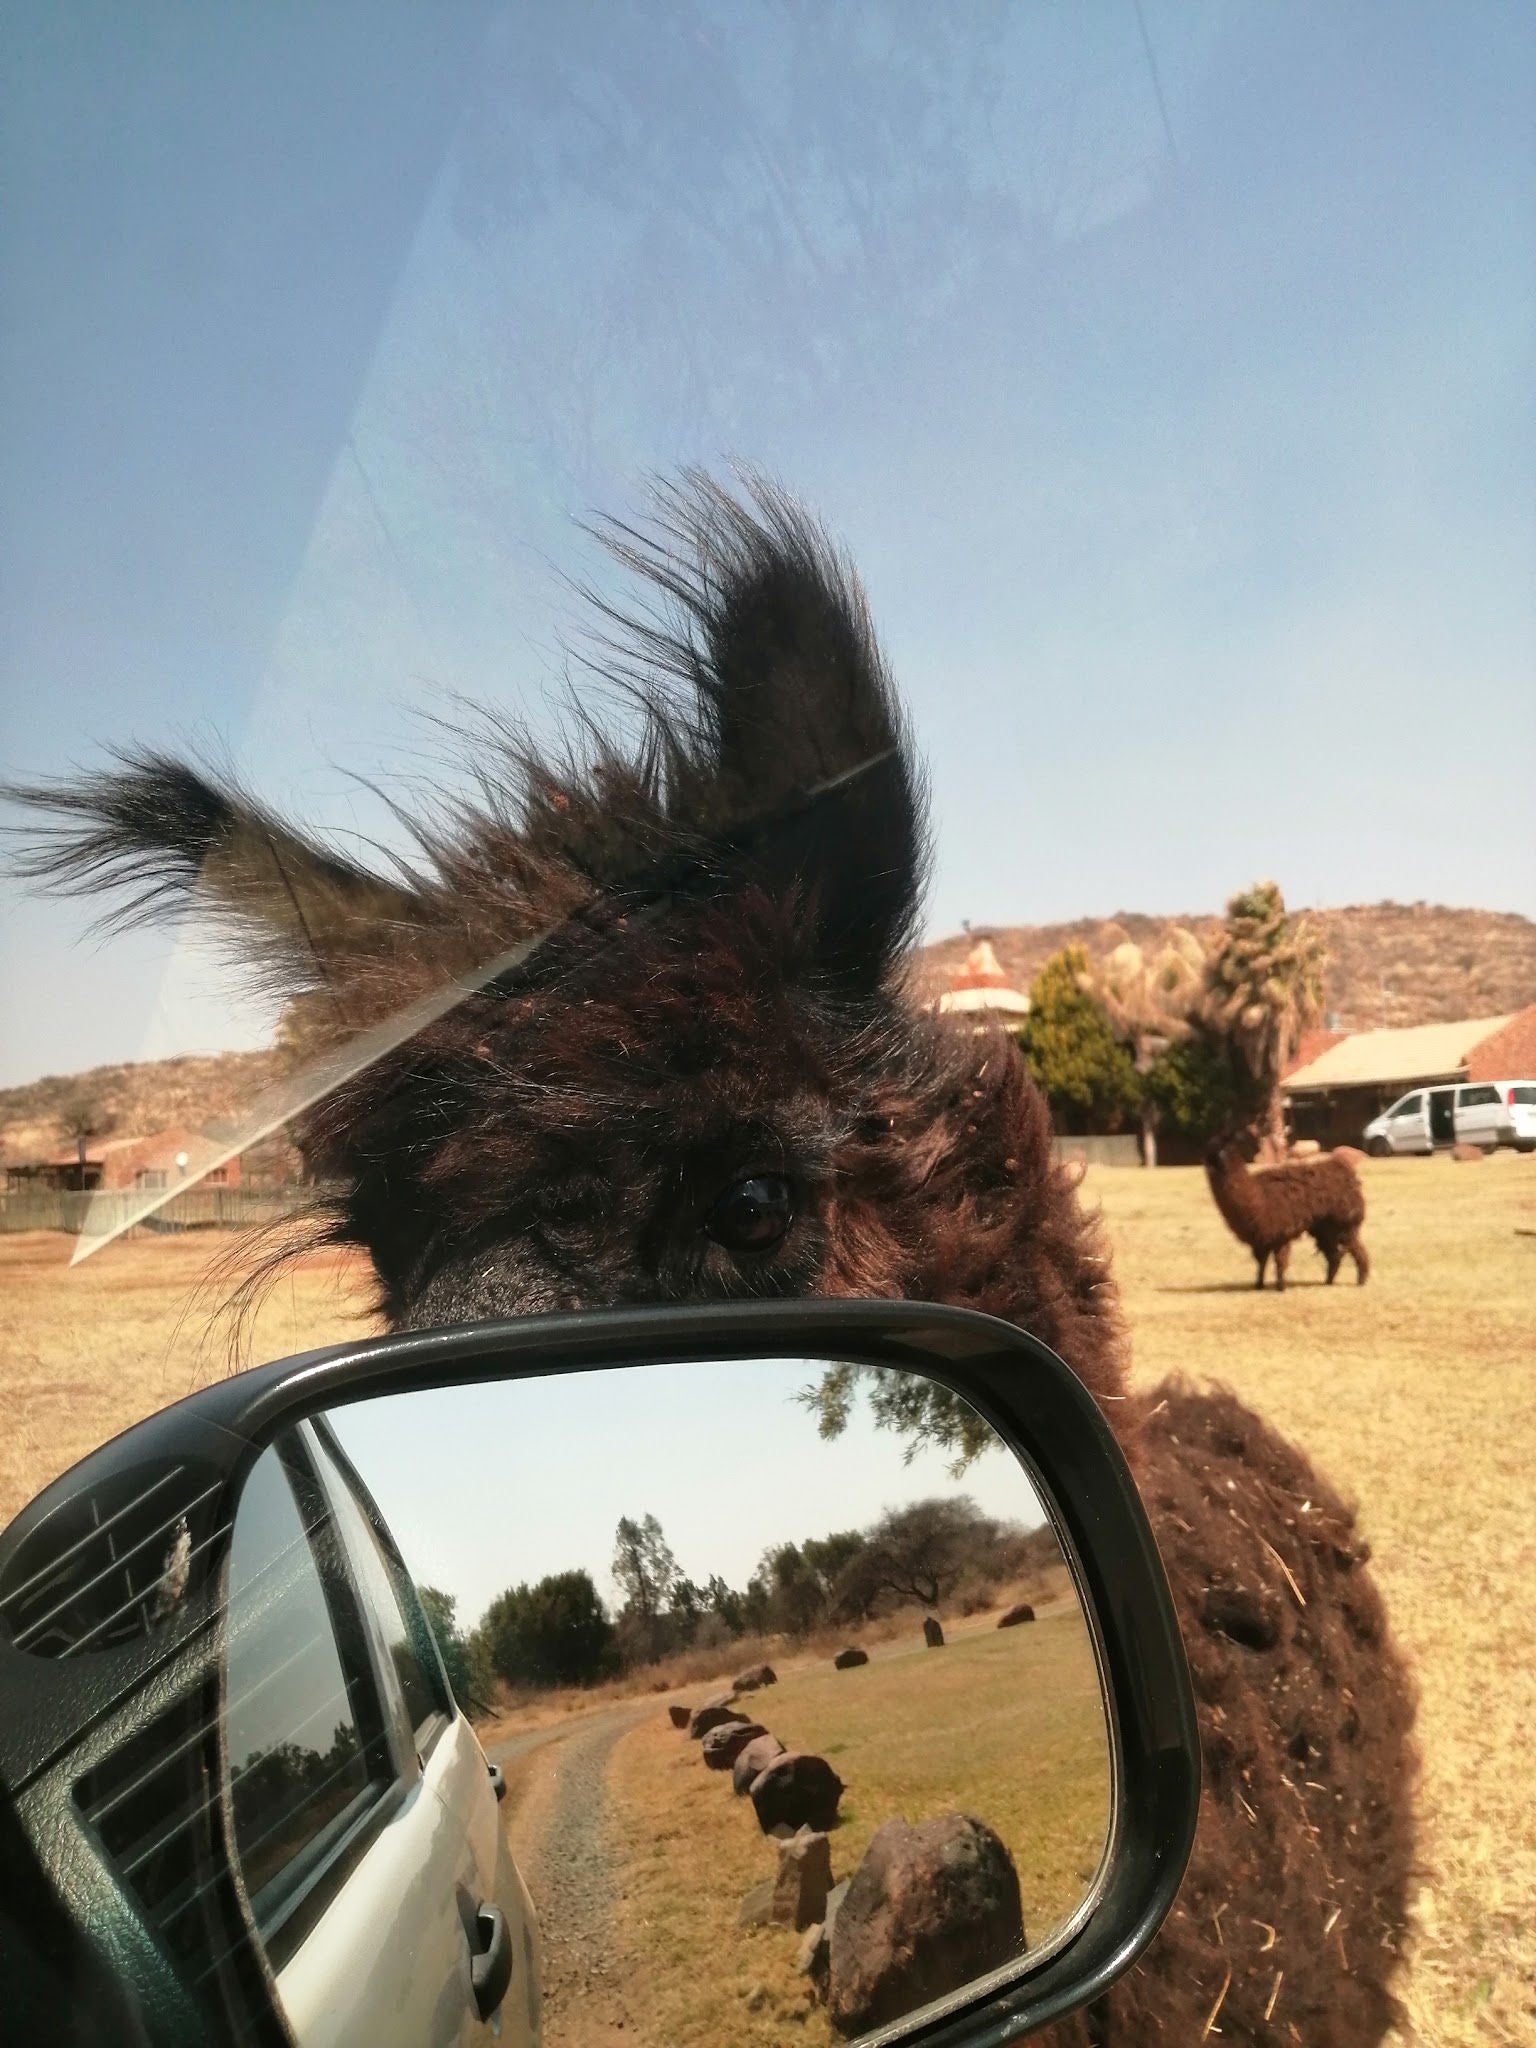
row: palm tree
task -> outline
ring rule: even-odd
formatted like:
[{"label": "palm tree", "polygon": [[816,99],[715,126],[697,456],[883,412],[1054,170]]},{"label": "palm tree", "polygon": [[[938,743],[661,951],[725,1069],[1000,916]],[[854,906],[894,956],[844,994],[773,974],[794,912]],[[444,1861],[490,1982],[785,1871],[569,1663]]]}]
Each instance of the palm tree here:
[{"label": "palm tree", "polygon": [[[1145,1080],[1159,1054],[1172,1042],[1187,1035],[1203,996],[1207,967],[1205,950],[1197,936],[1181,927],[1169,927],[1155,953],[1127,939],[1113,948],[1098,968],[1086,977],[1086,985],[1104,1010],[1117,1037],[1128,1047],[1138,1074]],[[1143,1086],[1138,1109],[1143,1165],[1156,1166],[1157,1104]]]},{"label": "palm tree", "polygon": [[1321,1014],[1326,950],[1321,936],[1306,918],[1288,913],[1277,883],[1260,881],[1228,901],[1225,933],[1211,954],[1207,979],[1207,998],[1212,1023],[1225,1034],[1259,1094],[1259,1110],[1254,1124],[1264,1150],[1275,1159],[1285,1154],[1285,1133],[1282,1084],[1302,1034]]}]

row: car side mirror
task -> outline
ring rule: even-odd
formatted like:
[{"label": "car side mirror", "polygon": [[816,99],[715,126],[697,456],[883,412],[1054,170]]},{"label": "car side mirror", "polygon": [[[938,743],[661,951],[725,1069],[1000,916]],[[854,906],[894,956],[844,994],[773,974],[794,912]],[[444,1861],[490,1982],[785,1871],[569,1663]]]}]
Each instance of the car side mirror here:
[{"label": "car side mirror", "polygon": [[385,1338],[282,1361],[221,1382],[126,1432],[47,1489],[0,1536],[0,1765],[14,1860],[33,1871],[39,1943],[129,2040],[321,2043],[468,2039],[488,2019],[510,2040],[559,2042],[610,2024],[638,2042],[905,2039],[945,2048],[1016,2040],[1095,1997],[1144,1949],[1173,1901],[1193,1836],[1200,1775],[1192,1696],[1168,1589],[1132,1479],[1097,1407],[1062,1360],[1010,1324],[913,1302],[796,1302],[598,1312]]}]

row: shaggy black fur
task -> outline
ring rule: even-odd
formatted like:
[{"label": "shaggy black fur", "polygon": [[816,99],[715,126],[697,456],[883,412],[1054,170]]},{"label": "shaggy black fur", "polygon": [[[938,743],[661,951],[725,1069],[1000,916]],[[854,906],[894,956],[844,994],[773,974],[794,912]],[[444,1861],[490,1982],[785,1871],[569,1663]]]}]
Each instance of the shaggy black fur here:
[{"label": "shaggy black fur", "polygon": [[1364,1194],[1352,1163],[1337,1154],[1250,1171],[1234,1138],[1217,1137],[1206,1150],[1206,1170],[1217,1206],[1234,1234],[1253,1251],[1257,1265],[1256,1286],[1262,1290],[1267,1260],[1273,1258],[1277,1290],[1284,1290],[1290,1244],[1306,1233],[1326,1259],[1326,1283],[1332,1285],[1347,1251],[1352,1258],[1360,1285],[1369,1277],[1370,1261],[1358,1231],[1365,1215]]},{"label": "shaggy black fur", "polygon": [[[547,765],[506,729],[481,756],[479,795],[414,825],[422,860],[385,877],[354,868],[233,789],[149,754],[78,786],[22,794],[55,821],[27,857],[31,874],[69,889],[136,884],[138,915],[187,899],[304,1012],[315,1042],[342,1039],[455,978],[464,997],[336,1090],[298,1128],[308,1160],[335,1192],[322,1228],[371,1254],[389,1319],[399,1327],[576,1305],[774,1293],[875,1294],[965,1303],[1018,1321],[1065,1355],[1103,1405],[1137,1471],[1162,1539],[1196,1670],[1207,1773],[1198,1845],[1178,1909],[1140,1967],[1054,2039],[1109,2048],[1197,2042],[1217,2025],[1224,2041],[1366,2048],[1386,2027],[1411,1858],[1412,1698],[1347,1512],[1303,1460],[1229,1396],[1171,1387],[1132,1398],[1105,1246],[1053,1151],[1050,1118],[1011,1041],[955,1036],[904,1001],[899,974],[922,881],[922,793],[854,577],[804,515],[766,489],[744,508],[697,479],[666,499],[660,532],[616,538],[670,608],[609,647],[606,667],[641,698],[645,728],[631,754],[590,733],[585,762]],[[722,1194],[764,1174],[788,1183],[794,1219],[776,1243],[735,1245],[716,1226]]]}]

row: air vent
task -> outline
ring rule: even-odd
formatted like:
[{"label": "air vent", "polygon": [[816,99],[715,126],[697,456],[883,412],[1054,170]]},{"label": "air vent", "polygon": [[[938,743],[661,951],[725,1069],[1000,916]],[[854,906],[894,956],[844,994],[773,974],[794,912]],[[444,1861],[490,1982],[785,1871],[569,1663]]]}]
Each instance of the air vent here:
[{"label": "air vent", "polygon": [[0,1616],[13,1647],[52,1659],[113,1647],[140,1637],[168,1616],[196,1585],[215,1546],[215,1514],[222,1483],[212,1468],[195,1462],[159,1462],[122,1475],[109,1486],[95,1488],[56,1510],[17,1550],[0,1578]]},{"label": "air vent", "polygon": [[215,1784],[218,1767],[213,1740],[217,1708],[216,1688],[206,1683],[195,1688],[75,1783],[74,1801],[84,1823],[98,1838],[104,1859],[201,2015],[197,2037],[210,2042],[241,2041],[253,2048],[290,2038],[273,2017],[262,1956],[225,1853]]},{"label": "air vent", "polygon": [[154,1720],[75,1785],[74,1799],[81,1815],[99,1839],[121,1884],[133,1897],[149,1927],[188,1977],[194,1978],[224,1943],[225,1902],[217,1896],[226,1882],[206,1757],[210,1725],[207,1695],[200,1689]]}]

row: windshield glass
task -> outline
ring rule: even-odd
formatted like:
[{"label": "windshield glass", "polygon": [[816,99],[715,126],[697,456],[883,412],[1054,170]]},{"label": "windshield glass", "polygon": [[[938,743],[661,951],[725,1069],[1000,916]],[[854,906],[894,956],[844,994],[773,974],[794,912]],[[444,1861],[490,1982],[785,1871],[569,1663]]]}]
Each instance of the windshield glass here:
[{"label": "windshield glass", "polygon": [[[1529,1119],[1461,1116],[1454,1100],[1536,1064],[1536,414],[1536,17],[1522,9],[1381,5],[786,5],[777,0],[596,0],[576,6],[382,0],[366,7],[18,8],[0,31],[0,515],[7,569],[0,665],[0,1285],[0,1521],[115,1430],[237,1366],[392,1326],[599,1304],[932,1289],[940,1232],[896,1216],[894,1187],[952,1192],[945,1161],[984,1142],[998,1081],[1105,1222],[1104,1259],[1018,1303],[1089,1299],[1112,1270],[1140,1386],[1171,1370],[1239,1380],[1359,1498],[1424,1679],[1441,1832],[1412,2014],[1427,2039],[1512,2010],[1536,1958],[1491,1900],[1530,1896],[1532,1825],[1493,1799],[1487,1713],[1531,1720],[1529,1538],[1512,1516],[1536,1442],[1507,1385],[1532,1301]],[[1252,1321],[1253,1261],[1223,1220],[1244,1168],[1345,1154],[1388,1245],[1363,1293],[1342,1224],[1296,1242],[1288,1315]],[[994,1032],[997,1060],[945,1098],[983,1106],[944,1141],[900,1127],[922,1076]],[[1022,1175],[1011,1139],[954,1205],[978,1230]],[[437,1553],[446,1663],[484,1604]],[[1422,1419],[1455,1401],[1456,1512]],[[466,1442],[466,1494],[494,1486],[494,1446]],[[860,1171],[900,1155],[862,1208]]]}]

